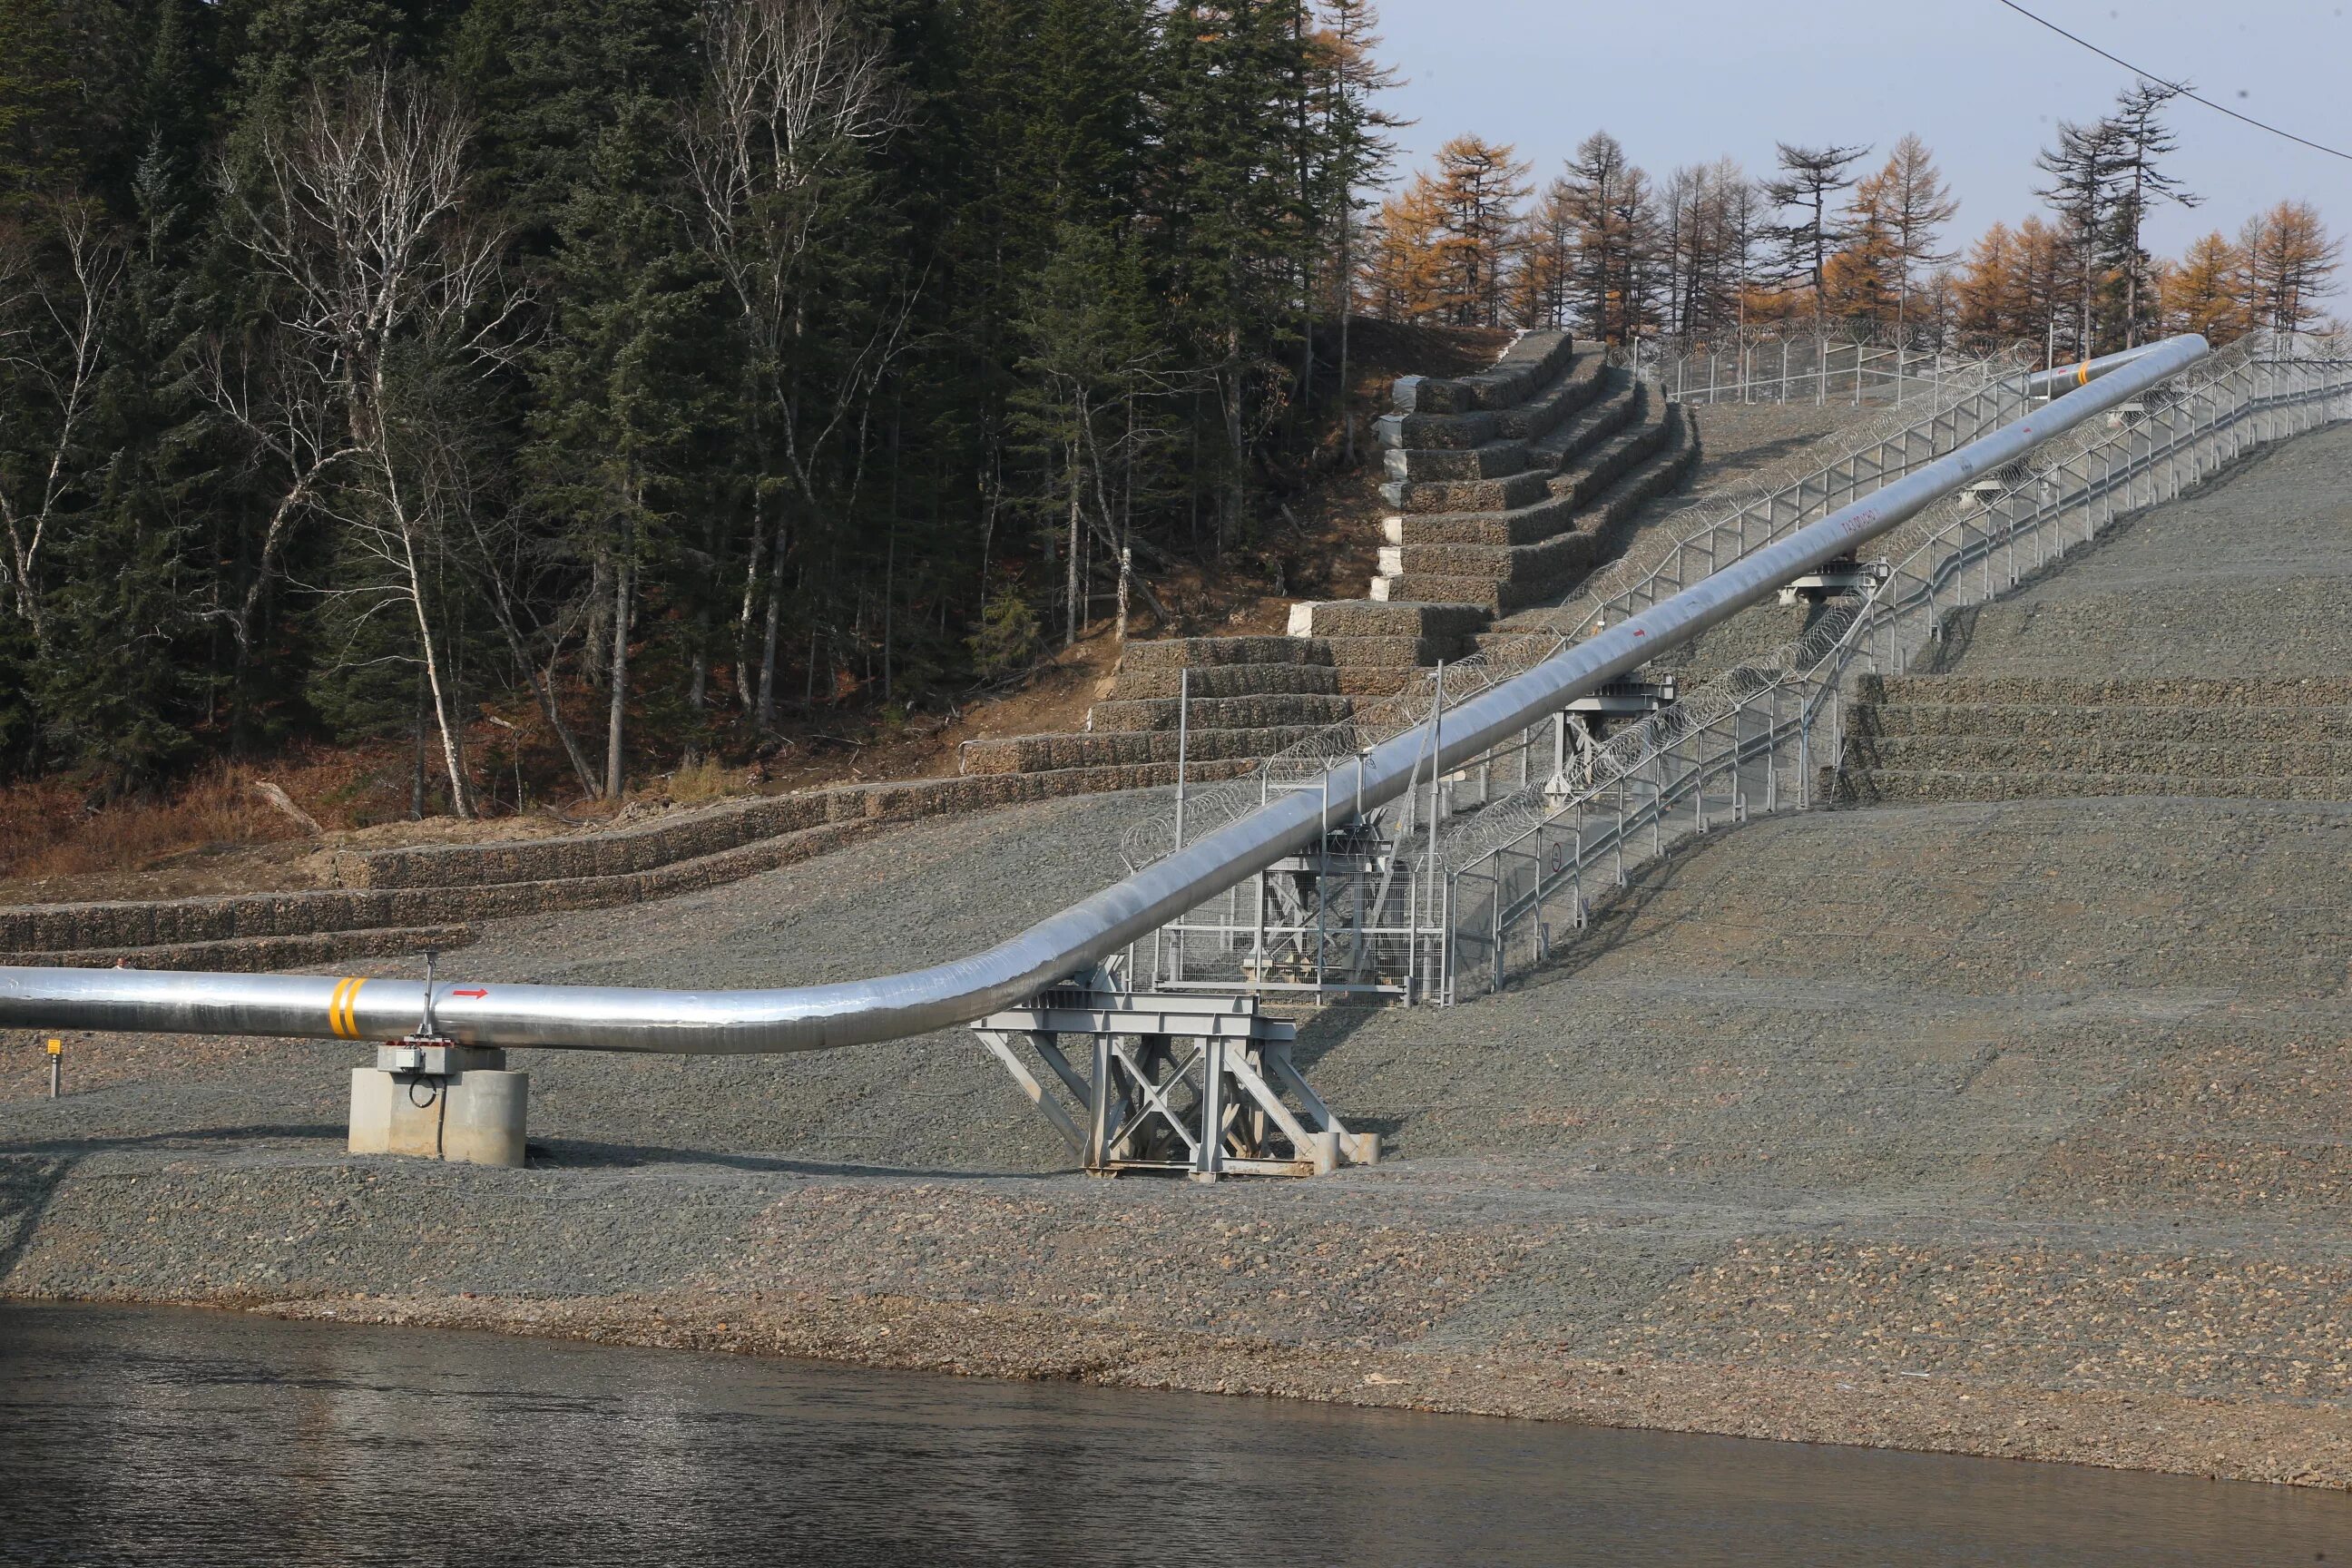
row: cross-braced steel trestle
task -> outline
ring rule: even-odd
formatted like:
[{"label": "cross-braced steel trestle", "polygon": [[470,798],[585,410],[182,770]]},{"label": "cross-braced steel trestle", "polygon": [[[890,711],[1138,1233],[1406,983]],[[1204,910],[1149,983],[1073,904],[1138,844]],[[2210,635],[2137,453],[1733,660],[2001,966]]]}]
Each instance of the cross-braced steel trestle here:
[{"label": "cross-braced steel trestle", "polygon": [[1088,1173],[1160,1170],[1210,1183],[1225,1174],[1311,1175],[1379,1159],[1378,1133],[1350,1131],[1306,1081],[1291,1059],[1296,1025],[1265,1016],[1255,997],[1125,992],[1100,972],[1044,991],[1025,1005],[992,1014],[971,1027],[1062,1136]]}]

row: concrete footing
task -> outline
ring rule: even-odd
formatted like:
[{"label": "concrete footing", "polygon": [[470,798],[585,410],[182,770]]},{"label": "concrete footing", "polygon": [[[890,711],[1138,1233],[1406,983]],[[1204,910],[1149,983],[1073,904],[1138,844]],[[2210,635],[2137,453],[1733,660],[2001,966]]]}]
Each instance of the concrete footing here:
[{"label": "concrete footing", "polygon": [[456,1162],[517,1167],[525,1164],[528,1073],[505,1070],[505,1052],[458,1046],[404,1043],[379,1047],[375,1067],[353,1068],[348,1148],[352,1153],[389,1153]]}]

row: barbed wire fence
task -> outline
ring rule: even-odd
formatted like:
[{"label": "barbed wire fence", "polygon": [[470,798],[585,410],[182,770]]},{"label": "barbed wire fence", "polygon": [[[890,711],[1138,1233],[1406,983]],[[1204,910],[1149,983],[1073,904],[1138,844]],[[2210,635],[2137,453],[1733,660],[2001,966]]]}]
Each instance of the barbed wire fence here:
[{"label": "barbed wire fence", "polygon": [[[1801,637],[1764,658],[1745,662],[1579,756],[1574,778],[1535,778],[1521,759],[1518,787],[1440,823],[1435,857],[1447,885],[1426,901],[1444,915],[1441,977],[1430,994],[1451,1001],[1466,986],[1500,988],[1513,968],[1548,955],[1553,930],[1582,927],[1595,889],[1625,885],[1632,868],[1718,824],[1816,804],[1837,788],[1844,752],[1843,696],[1858,679],[1902,673],[1937,640],[1950,613],[1987,602],[2048,562],[2089,542],[2124,514],[2177,496],[2251,449],[2352,415],[2352,359],[2339,339],[2259,335],[2234,345],[2151,392],[2138,406],[2068,434],[1979,488],[1939,502],[1877,542],[1888,563],[1885,577],[1853,601],[1829,605]],[[1490,781],[1496,759],[1487,758],[1462,772]]]},{"label": "barbed wire fence", "polygon": [[1965,343],[1948,349],[1927,350],[1877,342],[1852,332],[1800,330],[1740,331],[1728,342],[1679,340],[1637,341],[1622,359],[1655,385],[1668,401],[1696,405],[1725,403],[1865,406],[1873,405],[1900,405],[1918,397],[1938,395],[1944,381],[1990,359],[2005,359],[2022,368],[2040,355],[2026,344]]},{"label": "barbed wire fence", "polygon": [[[1695,583],[1719,566],[1957,448],[2017,415],[2026,404],[2021,379],[2006,358],[1975,362],[1949,379],[1927,405],[1885,410],[1819,439],[1734,489],[1719,490],[1644,529],[1625,553],[1591,575],[1556,606],[1524,612],[1496,629],[1478,656],[1447,664],[1441,673],[1449,707],[1537,665],[1603,622],[1613,623]],[[1277,792],[1311,785],[1322,773],[1425,721],[1441,677],[1437,669],[1414,671],[1391,696],[1359,702],[1354,714],[1276,753],[1251,773],[1187,794],[1181,834],[1166,812],[1156,809],[1129,826],[1120,841],[1125,863],[1136,870],[1255,809]]]}]

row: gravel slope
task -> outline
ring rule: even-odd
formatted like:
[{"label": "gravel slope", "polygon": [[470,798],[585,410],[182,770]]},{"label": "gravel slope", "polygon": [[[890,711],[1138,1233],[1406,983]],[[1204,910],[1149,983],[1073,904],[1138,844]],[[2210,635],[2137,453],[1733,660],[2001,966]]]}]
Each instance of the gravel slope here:
[{"label": "gravel slope", "polygon": [[2058,571],[1959,619],[1940,668],[1982,676],[2340,676],[2352,667],[2352,616],[2345,607],[2352,574],[2352,426],[2336,426],[2256,453],[2222,478],[2156,511],[2126,521]]},{"label": "gravel slope", "polygon": [[[1387,1132],[1399,1159],[1314,1183],[1105,1183],[1080,1178],[978,1047],[958,1035],[811,1058],[741,1062],[600,1059],[532,1052],[534,1168],[510,1173],[346,1157],[339,1148],[348,1047],[153,1040],[74,1047],[70,1098],[44,1101],[33,1040],[0,1043],[0,1290],[228,1302],[293,1313],[456,1323],[1011,1374],[1233,1390],[2053,1458],[2352,1486],[2352,1187],[2351,945],[2343,919],[2352,805],[2117,799],[1957,805],[1780,817],[1717,835],[1644,874],[1530,984],[1448,1012],[1326,1013],[1302,1037],[1311,1076],[1348,1117]],[[1132,799],[1091,797],[911,827],[817,861],[661,906],[505,922],[464,956],[473,976],[772,985],[903,967],[980,945],[1112,878]],[[2293,493],[2336,488],[2352,463],[2331,434],[2280,456],[2325,447]],[[2179,507],[2133,526],[2158,542]]]}]

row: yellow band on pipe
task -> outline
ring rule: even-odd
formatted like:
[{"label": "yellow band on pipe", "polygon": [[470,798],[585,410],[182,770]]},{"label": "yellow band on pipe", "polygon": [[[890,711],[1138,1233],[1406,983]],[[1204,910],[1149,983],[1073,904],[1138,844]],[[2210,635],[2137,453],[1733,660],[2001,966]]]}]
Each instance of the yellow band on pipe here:
[{"label": "yellow band on pipe", "polygon": [[355,1018],[356,997],[365,980],[357,978],[345,978],[338,983],[330,1004],[330,1023],[331,1031],[338,1038],[358,1038]]},{"label": "yellow band on pipe", "polygon": [[2086,385],[2091,378],[2089,374],[2092,363],[2086,360],[2078,367],[2077,377],[2077,386]]}]

